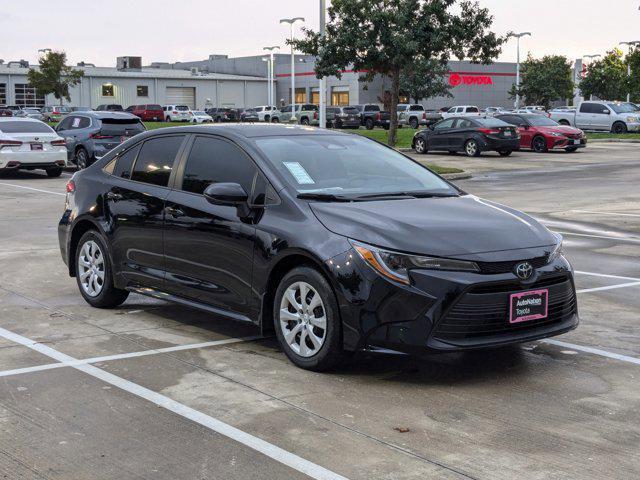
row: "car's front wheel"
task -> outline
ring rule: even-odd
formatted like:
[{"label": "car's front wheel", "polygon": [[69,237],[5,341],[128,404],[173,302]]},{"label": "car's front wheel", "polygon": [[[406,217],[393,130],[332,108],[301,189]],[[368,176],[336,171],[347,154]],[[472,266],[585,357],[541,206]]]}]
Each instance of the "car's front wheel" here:
[{"label": "car's front wheel", "polygon": [[87,168],[89,165],[89,157],[88,153],[84,148],[80,147],[76,152],[76,163],[77,167],[81,170]]},{"label": "car's front wheel", "polygon": [[548,151],[548,148],[546,139],[542,136],[537,136],[533,138],[532,143],[532,150],[538,153],[543,153]]},{"label": "car's front wheel", "polygon": [[411,118],[409,123],[411,128],[413,129],[417,129],[419,127],[419,123],[417,118]]},{"label": "car's front wheel", "polygon": [[417,138],[414,143],[414,150],[419,154],[424,154],[428,152],[427,148],[426,141],[422,138]]},{"label": "car's front wheel", "polygon": [[326,370],[338,364],[343,358],[341,323],[336,298],[328,282],[317,270],[306,266],[295,268],[285,275],[278,287],[274,301],[274,321],[277,338],[289,359],[298,367],[317,371]]},{"label": "car's front wheel", "polygon": [[76,278],[80,292],[87,303],[98,308],[110,308],[115,307],[123,303],[129,295],[128,291],[115,288],[113,281],[113,271],[105,242],[96,231],[90,230],[81,237],[75,253]]},{"label": "car's front wheel", "polygon": [[368,117],[365,121],[365,126],[367,130],[372,130],[374,127],[374,123],[373,119],[369,118]]},{"label": "car's front wheel", "polygon": [[611,132],[615,134],[623,134],[627,133],[627,127],[625,123],[621,122],[615,122],[612,127]]}]

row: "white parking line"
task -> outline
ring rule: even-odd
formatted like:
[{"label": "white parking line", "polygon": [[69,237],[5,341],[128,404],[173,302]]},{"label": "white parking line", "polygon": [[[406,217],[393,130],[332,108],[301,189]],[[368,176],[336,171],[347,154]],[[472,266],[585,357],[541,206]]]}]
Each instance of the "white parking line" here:
[{"label": "white parking line", "polygon": [[44,190],[25,186],[21,185],[17,185],[9,183],[0,182],[0,185],[8,186],[18,188],[35,191],[43,193],[45,193],[64,196],[66,195],[65,193],[49,191],[50,190]]},{"label": "white parking line", "polygon": [[3,371],[0,371],[0,377],[4,377],[53,369],[78,365],[83,365],[95,363],[153,355],[216,346],[244,342],[264,338],[260,336],[249,336],[251,337],[231,338],[227,339],[168,347],[134,352],[82,359],[76,360],[73,364],[63,363],[46,364],[37,366],[21,368]]},{"label": "white parking line", "polygon": [[557,231],[557,233],[564,235],[584,237],[604,239],[613,240],[622,242],[635,243],[640,244],[640,238],[630,238],[610,236],[600,235],[585,234],[577,233],[562,231]]},{"label": "white parking line", "polygon": [[628,282],[630,283],[619,284],[592,288],[576,290],[577,293],[587,293],[601,291],[610,290],[629,287],[636,286],[640,286],[640,282]]},{"label": "white parking line", "polygon": [[127,392],[144,399],[244,445],[270,458],[317,480],[347,480],[345,477],[309,461],[297,455],[194,409],[144,387],[88,364],[75,364],[78,360],[52,348],[2,328],[0,328],[0,336],[6,339],[29,348]]},{"label": "white parking line", "polygon": [[640,214],[619,213],[613,212],[602,212],[583,210],[568,210],[571,212],[583,213],[592,214],[602,215],[619,216],[632,217],[636,217],[640,218]]},{"label": "white parking line", "polygon": [[592,272],[582,271],[577,270],[573,272],[576,274],[584,275],[595,276],[606,278],[608,278],[626,280],[637,282],[640,282],[640,278],[631,277],[615,275]]},{"label": "white parking line", "polygon": [[629,356],[606,351],[597,348],[579,345],[552,339],[545,339],[541,342],[548,344],[571,349],[588,353],[633,364],[640,365],[640,358],[633,357]]}]

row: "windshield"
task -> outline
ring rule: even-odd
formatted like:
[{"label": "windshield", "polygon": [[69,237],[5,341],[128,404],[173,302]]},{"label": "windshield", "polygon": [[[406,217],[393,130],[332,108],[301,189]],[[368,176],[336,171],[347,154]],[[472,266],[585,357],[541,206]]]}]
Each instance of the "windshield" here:
[{"label": "windshield", "polygon": [[614,112],[618,114],[623,113],[633,113],[637,111],[636,106],[630,103],[621,103],[619,104],[608,104],[608,105]]},{"label": "windshield", "polygon": [[175,107],[175,110],[182,111],[187,111],[189,110],[189,106],[179,105]]},{"label": "windshield", "polygon": [[557,122],[547,117],[540,115],[533,115],[527,118],[527,120],[531,126],[546,126],[551,127],[560,125]]},{"label": "windshield", "polygon": [[302,136],[295,136],[259,138],[255,142],[270,162],[298,193],[327,194],[345,196],[376,195],[403,192],[414,192],[453,195],[459,195],[458,191],[424,167],[401,154],[372,140],[351,135],[337,136]]}]

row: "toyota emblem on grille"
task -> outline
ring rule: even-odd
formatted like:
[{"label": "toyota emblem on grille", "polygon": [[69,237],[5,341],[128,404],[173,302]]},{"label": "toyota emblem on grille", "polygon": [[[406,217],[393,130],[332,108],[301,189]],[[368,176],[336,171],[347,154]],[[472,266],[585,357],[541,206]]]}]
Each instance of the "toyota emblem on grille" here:
[{"label": "toyota emblem on grille", "polygon": [[528,262],[523,262],[518,264],[515,268],[515,272],[518,277],[523,280],[529,279],[532,275],[533,273],[533,269],[532,265]]}]

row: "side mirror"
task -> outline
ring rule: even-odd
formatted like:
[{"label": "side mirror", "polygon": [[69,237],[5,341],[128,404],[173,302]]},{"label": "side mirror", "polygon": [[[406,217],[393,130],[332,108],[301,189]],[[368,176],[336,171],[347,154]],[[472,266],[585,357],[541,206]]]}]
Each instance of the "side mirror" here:
[{"label": "side mirror", "polygon": [[203,194],[209,203],[219,205],[227,205],[231,206],[243,204],[248,200],[248,195],[240,184],[236,183],[215,183],[210,185],[204,190]]},{"label": "side mirror", "polygon": [[604,114],[608,114],[606,115],[610,114],[610,110],[606,109],[603,109],[602,112]]}]

